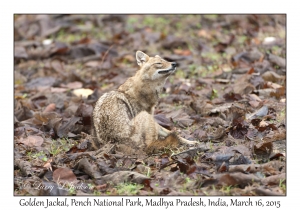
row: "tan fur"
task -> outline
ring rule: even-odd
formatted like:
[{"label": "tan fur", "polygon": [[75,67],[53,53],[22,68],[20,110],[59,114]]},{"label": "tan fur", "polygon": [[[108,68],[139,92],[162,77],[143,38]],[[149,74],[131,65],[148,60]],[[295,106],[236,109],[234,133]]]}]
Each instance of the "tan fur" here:
[{"label": "tan fur", "polygon": [[[154,120],[153,116],[154,108],[158,101],[158,97],[168,76],[174,72],[176,68],[176,63],[169,62],[158,56],[150,57],[141,51],[137,51],[136,56],[137,62],[140,68],[133,77],[130,78],[116,90],[106,93],[100,97],[96,104],[93,114],[93,120],[95,131],[97,137],[96,144],[110,142],[122,145],[122,149],[128,147],[128,150],[123,152],[132,154],[133,153],[139,153],[143,151],[156,151],[155,146],[157,141],[163,141],[170,133],[170,131],[162,127]],[[180,137],[178,137],[182,143],[191,144],[195,144],[196,142],[187,140]],[[158,149],[165,145],[162,143],[157,144]],[[164,146],[168,146],[169,141],[165,141],[166,145]],[[150,145],[151,149],[147,149]]]}]

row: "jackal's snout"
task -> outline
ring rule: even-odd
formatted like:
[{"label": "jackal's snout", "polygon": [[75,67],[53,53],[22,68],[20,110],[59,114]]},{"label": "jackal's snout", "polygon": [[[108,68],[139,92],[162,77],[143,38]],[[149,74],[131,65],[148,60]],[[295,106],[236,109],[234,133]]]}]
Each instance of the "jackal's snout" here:
[{"label": "jackal's snout", "polygon": [[159,69],[157,73],[160,74],[168,75],[170,74],[176,70],[177,64],[176,62],[168,62],[172,65],[171,66],[165,69]]}]

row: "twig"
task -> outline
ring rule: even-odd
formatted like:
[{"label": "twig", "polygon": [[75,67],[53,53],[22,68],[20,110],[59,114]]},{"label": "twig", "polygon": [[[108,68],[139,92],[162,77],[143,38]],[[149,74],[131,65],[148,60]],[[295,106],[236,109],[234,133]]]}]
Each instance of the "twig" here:
[{"label": "twig", "polygon": [[105,53],[103,57],[102,58],[99,70],[101,70],[105,59],[108,53],[114,45],[115,44],[112,44]]}]

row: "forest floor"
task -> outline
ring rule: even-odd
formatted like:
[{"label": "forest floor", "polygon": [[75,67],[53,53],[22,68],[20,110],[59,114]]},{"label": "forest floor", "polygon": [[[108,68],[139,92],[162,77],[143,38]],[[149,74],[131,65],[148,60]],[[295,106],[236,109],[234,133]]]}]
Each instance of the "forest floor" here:
[{"label": "forest floor", "polygon": [[[230,195],[286,195],[286,15],[80,15],[14,15],[14,195]],[[110,148],[99,155],[93,153],[90,145],[91,115],[96,101],[103,94],[117,88],[138,69],[135,57],[136,50],[140,50],[151,56],[158,54],[165,59],[179,64],[175,73],[167,80],[155,111],[155,118],[159,124],[168,129],[176,131],[181,137],[201,142],[201,148],[182,146],[175,148],[164,148],[156,154],[140,156],[129,156],[115,152]]]}]

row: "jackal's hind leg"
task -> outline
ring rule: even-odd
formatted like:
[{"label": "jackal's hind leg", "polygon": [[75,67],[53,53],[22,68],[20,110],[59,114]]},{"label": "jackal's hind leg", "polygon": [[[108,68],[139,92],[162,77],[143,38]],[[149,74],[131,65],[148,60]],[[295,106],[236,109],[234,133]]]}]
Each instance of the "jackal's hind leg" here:
[{"label": "jackal's hind leg", "polygon": [[131,124],[133,127],[133,134],[131,138],[132,140],[135,144],[140,146],[140,148],[148,146],[154,141],[157,140],[158,136],[158,127],[152,115],[151,115],[145,111],[142,111],[136,116],[131,120]]}]

